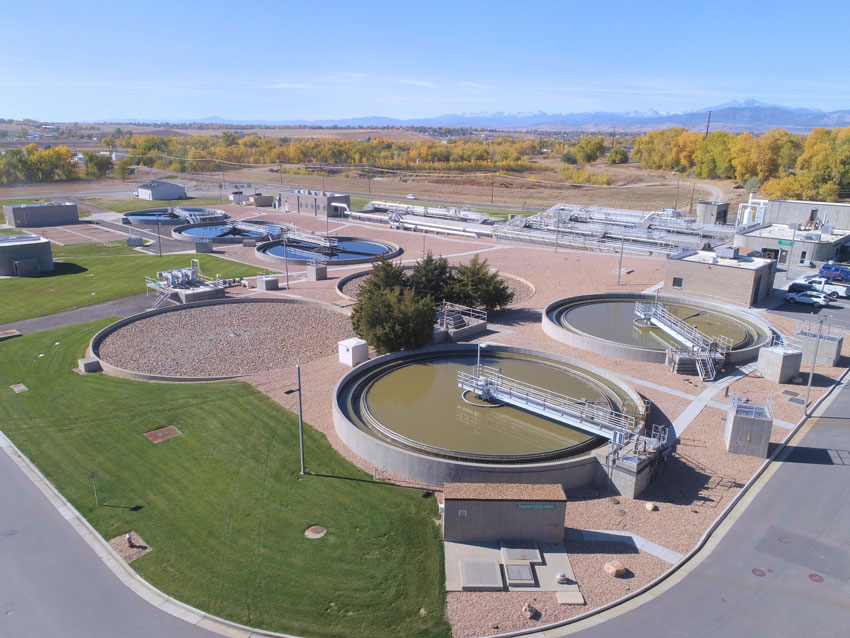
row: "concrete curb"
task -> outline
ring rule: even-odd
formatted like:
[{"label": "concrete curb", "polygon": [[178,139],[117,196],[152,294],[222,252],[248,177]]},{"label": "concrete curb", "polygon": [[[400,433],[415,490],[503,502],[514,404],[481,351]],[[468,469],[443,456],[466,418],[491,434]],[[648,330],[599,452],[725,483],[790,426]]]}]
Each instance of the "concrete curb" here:
[{"label": "concrete curb", "polygon": [[[812,417],[804,415],[786,437],[708,528],[694,548],[668,570],[659,577],[627,595],[593,610],[565,620],[530,629],[487,635],[481,638],[509,638],[521,636],[536,638],[553,638],[580,631],[569,627],[583,621],[588,621],[593,625],[604,622],[606,618],[598,618],[603,614],[613,610],[616,615],[627,612],[629,603],[639,606],[653,599],[652,595],[643,600],[639,599],[669,579],[684,579],[698,563],[707,558],[726,533],[725,531],[716,537],[712,536],[731,516],[742,513],[732,511],[745,499],[750,500],[756,496],[749,492],[771,467],[776,467],[773,463],[785,450],[787,446],[811,418],[818,418],[813,414],[833,400],[835,390],[845,385],[850,369],[848,367],[828,392],[818,399],[811,411]],[[697,559],[695,565],[688,565],[693,559]],[[702,555],[702,551],[708,546],[707,551]],[[565,633],[556,631],[565,628]]]},{"label": "concrete curb", "polygon": [[301,638],[293,635],[273,632],[249,627],[208,614],[169,596],[152,585],[136,573],[112,548],[108,543],[4,433],[0,430],[0,447],[50,502],[58,512],[76,531],[120,582],[145,601],[165,612],[189,623],[220,635],[236,638]]}]

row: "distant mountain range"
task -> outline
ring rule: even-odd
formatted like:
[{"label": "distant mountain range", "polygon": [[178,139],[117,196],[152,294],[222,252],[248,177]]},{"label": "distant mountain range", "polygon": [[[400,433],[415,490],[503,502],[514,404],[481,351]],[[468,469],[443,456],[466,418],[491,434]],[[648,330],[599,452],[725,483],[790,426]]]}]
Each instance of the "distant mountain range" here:
[{"label": "distant mountain range", "polygon": [[[634,132],[673,127],[682,127],[695,130],[705,130],[709,110],[711,113],[711,130],[726,130],[732,132],[763,132],[772,128],[784,128],[796,133],[805,133],[816,127],[833,127],[850,125],[850,109],[827,112],[816,109],[787,107],[751,100],[735,101],[684,113],[662,113],[654,110],[622,112],[549,113],[544,112],[448,114],[430,118],[402,119],[378,116],[317,120],[234,120],[218,117],[210,117],[194,120],[169,121],[170,124],[193,123],[226,125],[348,127],[362,128],[415,126],[428,127],[463,127],[512,131],[535,130],[551,132],[574,131],[608,131],[614,127],[623,132]],[[107,120],[112,123],[128,123],[133,122],[155,124],[162,122],[155,120],[115,120]]]}]

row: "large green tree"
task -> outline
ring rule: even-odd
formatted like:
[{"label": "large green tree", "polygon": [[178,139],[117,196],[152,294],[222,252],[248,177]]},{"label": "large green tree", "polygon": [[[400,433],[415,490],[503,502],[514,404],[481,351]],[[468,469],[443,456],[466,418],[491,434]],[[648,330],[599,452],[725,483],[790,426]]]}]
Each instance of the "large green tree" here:
[{"label": "large green tree", "polygon": [[455,280],[450,289],[449,299],[456,303],[473,307],[482,307],[489,311],[507,306],[513,299],[514,293],[496,272],[491,272],[487,259],[481,260],[477,254],[466,264],[459,265],[455,270]]},{"label": "large green tree", "polygon": [[352,313],[351,319],[354,332],[372,346],[380,355],[400,350],[421,348],[429,343],[433,334],[435,318],[435,307],[430,297],[418,297],[413,290],[396,287],[384,289],[374,288],[361,292]]},{"label": "large green tree", "polygon": [[430,296],[433,301],[438,302],[447,297],[447,292],[451,287],[454,281],[453,272],[446,258],[442,257],[434,257],[430,250],[425,257],[417,262],[410,273],[408,280],[410,285],[416,294],[423,297]]},{"label": "large green tree", "polygon": [[367,291],[376,290],[383,290],[395,288],[408,288],[410,284],[403,265],[391,263],[382,256],[374,264],[361,288],[360,295]]}]

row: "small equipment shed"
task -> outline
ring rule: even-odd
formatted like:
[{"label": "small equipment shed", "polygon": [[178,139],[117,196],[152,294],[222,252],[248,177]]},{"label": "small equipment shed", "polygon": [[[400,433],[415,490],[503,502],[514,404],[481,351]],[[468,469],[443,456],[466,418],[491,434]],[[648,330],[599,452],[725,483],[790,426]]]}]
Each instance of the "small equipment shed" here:
[{"label": "small equipment shed", "polygon": [[447,483],[444,486],[444,540],[449,541],[475,541],[530,540],[541,542],[560,542],[564,538],[566,498],[561,484]]}]

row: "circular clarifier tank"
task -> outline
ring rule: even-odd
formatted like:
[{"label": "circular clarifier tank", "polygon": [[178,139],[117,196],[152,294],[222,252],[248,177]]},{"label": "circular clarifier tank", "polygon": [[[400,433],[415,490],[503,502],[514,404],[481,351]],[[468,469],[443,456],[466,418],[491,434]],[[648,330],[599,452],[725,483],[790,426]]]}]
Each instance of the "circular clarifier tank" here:
[{"label": "circular clarifier tank", "polygon": [[122,217],[122,223],[133,225],[183,225],[190,223],[221,221],[230,218],[224,211],[215,209],[187,207],[170,207],[168,208],[153,208],[127,212]]},{"label": "circular clarifier tank", "polygon": [[290,263],[310,263],[318,260],[331,265],[342,265],[377,261],[381,256],[390,259],[401,254],[402,250],[396,245],[386,241],[355,237],[331,237],[329,242],[322,242],[326,238],[322,236],[312,237],[303,234],[301,239],[290,238],[264,243],[257,246],[256,253],[260,259],[282,264],[287,258]]},{"label": "circular clarifier tank", "polygon": [[193,241],[204,240],[216,243],[240,243],[245,239],[254,239],[260,241],[267,241],[279,238],[288,227],[278,224],[250,221],[213,221],[181,225],[172,230],[172,236],[176,239]]},{"label": "circular clarifier tank", "polygon": [[[337,388],[335,418],[338,433],[349,446],[379,467],[419,480],[440,485],[447,480],[478,480],[496,472],[527,472],[529,476],[545,472],[558,472],[564,465],[606,442],[605,438],[515,405],[486,401],[458,386],[458,373],[476,365],[478,353],[475,346],[451,346],[410,354],[387,355],[359,367],[344,378]],[[607,379],[604,373],[570,360],[538,352],[497,346],[481,350],[481,364],[499,369],[505,377],[616,412],[637,413],[640,400],[631,388]]]},{"label": "circular clarifier tank", "polygon": [[771,334],[770,325],[752,313],[715,303],[675,296],[658,296],[647,294],[613,294],[587,295],[563,299],[548,305],[543,317],[543,330],[557,340],[592,351],[628,359],[650,361],[664,361],[668,349],[683,349],[686,345],[658,326],[645,324],[635,312],[635,302],[650,304],[656,301],[679,320],[708,336],[730,344],[729,361],[740,362],[755,356],[759,347],[769,341]]}]

